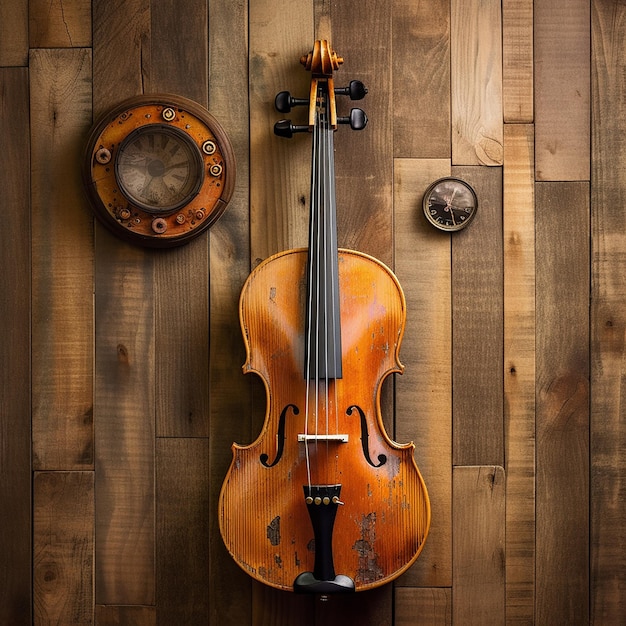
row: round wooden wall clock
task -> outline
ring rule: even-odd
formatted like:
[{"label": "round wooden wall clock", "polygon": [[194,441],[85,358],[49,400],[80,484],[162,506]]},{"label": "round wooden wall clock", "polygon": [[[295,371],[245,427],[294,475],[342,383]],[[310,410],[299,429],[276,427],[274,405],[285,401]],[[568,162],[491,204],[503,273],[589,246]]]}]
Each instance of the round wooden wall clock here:
[{"label": "round wooden wall clock", "polygon": [[446,177],[435,181],[429,186],[424,195],[422,205],[426,219],[435,227],[444,231],[457,231],[467,227],[476,215],[478,204],[476,193],[470,185],[463,180],[451,177]]},{"label": "round wooden wall clock", "polygon": [[226,133],[213,116],[199,104],[182,97],[166,94],[133,97],[105,114],[95,123],[88,140],[83,165],[83,178],[92,209],[101,222],[115,234],[131,242],[148,247],[171,247],[185,244],[209,228],[223,213],[232,194],[235,176],[235,165],[232,147]]}]

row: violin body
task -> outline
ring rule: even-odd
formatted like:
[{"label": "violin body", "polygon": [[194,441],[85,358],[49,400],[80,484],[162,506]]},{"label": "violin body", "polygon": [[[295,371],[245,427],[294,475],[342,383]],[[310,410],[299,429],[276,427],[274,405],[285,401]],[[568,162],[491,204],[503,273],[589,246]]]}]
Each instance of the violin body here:
[{"label": "violin body", "polygon": [[[247,353],[244,372],[257,374],[263,381],[268,398],[264,426],[257,440],[246,446],[233,444],[233,459],[221,491],[219,506],[220,529],[227,548],[237,563],[255,579],[279,589],[294,590],[294,581],[305,572],[314,572],[317,578],[332,579],[336,572],[353,580],[353,591],[366,590],[388,582],[407,569],[420,554],[431,522],[427,490],[413,457],[414,443],[399,445],[387,437],[379,409],[382,383],[391,372],[402,372],[399,351],[405,323],[405,300],[400,285],[391,271],[376,259],[355,251],[338,250],[342,377],[311,383],[303,373],[307,294],[307,250],[292,250],[275,255],[256,267],[245,284],[240,297],[240,321]],[[308,484],[330,486],[339,493],[333,514],[314,530],[313,515],[327,505],[323,502],[306,506],[302,488]],[[321,550],[331,551],[330,571]]]}]

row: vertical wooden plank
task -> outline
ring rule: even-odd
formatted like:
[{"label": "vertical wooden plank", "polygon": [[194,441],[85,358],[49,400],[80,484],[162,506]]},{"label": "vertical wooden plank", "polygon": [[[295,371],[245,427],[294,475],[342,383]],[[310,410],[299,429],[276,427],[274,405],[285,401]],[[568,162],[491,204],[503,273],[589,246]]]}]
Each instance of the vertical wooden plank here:
[{"label": "vertical wooden plank", "polygon": [[396,0],[393,4],[393,113],[394,157],[432,158],[451,158],[450,97],[450,0],[435,0],[417,3],[412,0]]},{"label": "vertical wooden plank", "polygon": [[33,571],[35,624],[63,624],[69,626],[94,623],[93,577],[94,561],[94,472],[36,472],[34,479],[34,540]]},{"label": "vertical wooden plank", "polygon": [[425,546],[416,563],[399,581],[399,585],[451,586],[452,580],[451,530],[452,526],[452,470],[451,451],[452,447],[451,326],[451,249],[450,236],[433,229],[424,218],[421,207],[423,193],[432,181],[450,174],[450,160],[394,159],[394,201],[396,274],[404,290],[407,306],[407,319],[400,357],[405,369],[403,375],[396,378],[396,437],[399,442],[414,441],[416,445],[415,457],[429,492],[433,519]]},{"label": "vertical wooden plank", "polygon": [[534,618],[535,574],[535,219],[534,196],[534,137],[532,125],[506,124],[504,130],[504,202],[503,221],[504,243],[504,389],[506,446],[507,504],[506,510],[507,536],[506,588],[507,596],[507,623],[532,623]]},{"label": "vertical wooden plank", "polygon": [[216,511],[221,485],[232,458],[232,442],[250,442],[259,434],[251,428],[253,410],[251,392],[252,377],[243,375],[241,368],[245,360],[245,351],[239,323],[238,309],[239,293],[250,270],[249,167],[248,40],[248,0],[235,0],[225,3],[210,3],[209,10],[209,108],[220,120],[230,136],[237,163],[235,190],[228,209],[210,231],[210,368],[209,372],[210,406],[209,468],[210,476],[209,506],[211,513],[209,520],[209,578],[210,624],[223,624],[225,614],[236,624],[251,624],[252,603],[251,594],[252,579],[237,566],[224,547],[218,527]]},{"label": "vertical wooden plank", "polygon": [[31,51],[30,66],[32,173],[32,275],[33,297],[32,337],[33,345],[32,369],[33,377],[33,468],[38,469],[93,469],[93,221],[85,200],[78,164],[82,155],[84,139],[91,122],[91,54],[89,49],[43,49]]},{"label": "vertical wooden plank", "polygon": [[[287,90],[295,97],[308,97],[311,77],[298,60],[312,48],[314,41],[312,4],[310,0],[259,0],[249,6],[249,35],[250,173],[250,234],[253,265],[279,251],[307,245],[311,140],[308,135],[288,140],[274,136],[274,123],[284,116],[274,109],[274,98],[279,91]],[[303,108],[296,108],[289,114],[294,124],[305,123],[306,113]]]},{"label": "vertical wooden plank", "polygon": [[150,58],[150,0],[92,0],[93,39],[94,119],[102,114],[109,108],[127,98],[143,93],[145,64]]},{"label": "vertical wooden plank", "polygon": [[454,564],[452,613],[453,623],[468,626],[505,625],[505,474],[502,467],[482,466],[457,466],[453,471],[454,514],[453,521],[453,554]]},{"label": "vertical wooden plank", "polygon": [[534,86],[533,63],[533,0],[502,0],[503,82],[503,114],[505,122],[518,123],[532,123],[534,119]]},{"label": "vertical wooden plank", "polygon": [[[95,400],[94,408],[96,457],[96,599],[99,604],[153,604],[155,600],[154,527],[154,451],[155,379],[154,350],[154,254],[122,242],[97,225],[95,255],[96,322],[95,335]],[[97,115],[126,97],[142,92],[144,60],[149,57],[149,8],[147,0],[134,0],[130,2],[93,0],[94,37],[94,111]]]},{"label": "vertical wooden plank", "polygon": [[[187,245],[171,250],[164,250],[155,255],[155,308],[156,374],[157,388],[161,390],[157,397],[157,436],[208,436],[209,389],[208,380],[209,358],[209,263],[208,236],[204,234]],[[151,4],[151,52],[146,90],[155,93],[174,93],[191,99],[206,107],[208,69],[207,4],[205,0],[165,1]]]},{"label": "vertical wooden plank", "polygon": [[[565,623],[588,624],[589,606],[589,336],[589,187],[587,183],[538,183],[536,188],[537,322],[536,332],[537,348],[537,406],[536,578],[536,586],[541,592],[536,595],[536,623],[550,623],[556,614]],[[564,222],[560,215],[566,198],[569,219]]]},{"label": "vertical wooden plank", "polygon": [[154,306],[152,294],[152,257],[137,249],[124,245],[100,228],[97,234],[96,292],[95,425],[96,455],[96,597],[99,604],[152,604],[154,600],[154,413]]},{"label": "vertical wooden plank", "polygon": [[61,0],[29,0],[29,44],[31,48],[68,48],[89,47],[91,43],[91,0],[75,0],[71,2],[65,2]]},{"label": "vertical wooden plank", "polygon": [[146,77],[146,92],[158,93],[163,91],[180,95],[191,99],[206,107],[208,98],[208,10],[206,0],[160,0],[150,4],[151,40],[150,69]]},{"label": "vertical wooden plank", "polygon": [[589,180],[590,167],[590,0],[535,0],[534,5],[535,90],[536,163],[537,180],[548,181]]},{"label": "vertical wooden plank", "polygon": [[30,378],[30,324],[31,304],[30,285],[29,118],[28,71],[22,68],[0,70],[0,135],[3,139],[3,148],[0,152],[0,210],[5,219],[0,234],[0,331],[2,338],[0,345],[0,453],[0,500],[3,504],[0,514],[0,553],[3,565],[0,569],[0,623],[20,625],[31,624],[31,482],[30,451],[31,429],[30,423],[31,403],[29,384]]},{"label": "vertical wooden plank", "polygon": [[503,396],[503,289],[502,192],[502,168],[452,168],[452,174],[470,183],[476,191],[479,205],[476,217],[468,228],[455,234],[452,240],[452,266],[453,332],[452,336],[453,360],[453,408],[454,434],[453,465],[504,465]]},{"label": "vertical wooden plank", "polygon": [[502,21],[500,0],[451,0],[451,55],[452,165],[502,165],[503,128],[502,93]]},{"label": "vertical wooden plank", "polygon": [[2,24],[2,37],[0,37],[0,67],[19,66],[26,66],[28,62],[29,44],[29,13],[28,8],[29,0],[4,0],[0,6],[0,24]]},{"label": "vertical wooden plank", "polygon": [[400,588],[395,589],[395,626],[413,626],[418,623],[422,626],[452,626],[452,590],[448,588]]},{"label": "vertical wooden plank", "polygon": [[626,443],[623,391],[625,354],[626,303],[626,223],[624,211],[626,204],[626,172],[620,164],[626,162],[626,85],[624,81],[626,34],[626,6],[617,1],[593,0],[592,5],[592,91],[593,97],[592,142],[592,245],[593,249],[592,314],[591,450],[592,454],[591,497],[591,622],[596,623],[618,623],[626,613]]},{"label": "vertical wooden plank", "polygon": [[209,589],[208,578],[209,566],[208,443],[205,438],[158,438],[156,447],[157,582],[157,620],[164,624],[209,624]]},{"label": "vertical wooden plank", "polygon": [[[392,4],[366,0],[348,0],[331,6],[331,19],[336,50],[346,60],[334,79],[339,87],[356,78],[363,81],[370,91],[361,104],[369,119],[367,128],[360,132],[352,132],[348,125],[340,129],[335,138],[336,155],[335,160],[337,188],[338,236],[339,245],[370,254],[388,265],[393,266],[393,173],[392,54]],[[338,115],[347,115],[350,109],[357,104],[344,97],[337,100]],[[363,24],[368,24],[368,38],[363,37]]]}]

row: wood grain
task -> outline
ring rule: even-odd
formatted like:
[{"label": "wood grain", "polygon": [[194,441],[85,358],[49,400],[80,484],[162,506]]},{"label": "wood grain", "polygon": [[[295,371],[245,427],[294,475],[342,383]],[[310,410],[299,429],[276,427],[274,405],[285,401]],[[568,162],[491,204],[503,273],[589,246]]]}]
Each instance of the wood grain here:
[{"label": "wood grain", "polygon": [[0,24],[2,24],[2,37],[0,37],[0,67],[21,66],[27,66],[29,50],[29,0],[5,0],[0,6]]},{"label": "wood grain", "polygon": [[55,623],[70,626],[93,623],[94,601],[93,593],[94,561],[94,472],[36,472],[34,479],[33,550],[33,575],[35,618],[35,624]]},{"label": "wood grain", "polygon": [[406,588],[400,587],[395,589],[395,625],[400,626],[413,626],[418,619],[421,626],[450,626],[452,622],[452,593],[450,588],[424,588],[414,587]]},{"label": "wood grain", "polygon": [[[557,613],[566,622],[587,623],[589,612],[589,577],[587,565],[589,556],[589,290],[589,187],[587,183],[536,183],[536,253],[541,262],[537,266],[537,339],[536,391],[537,395],[536,438],[537,479],[536,490],[536,588],[542,591],[536,595],[536,618],[538,623],[544,623]],[[565,222],[559,217],[565,198],[571,220]]]},{"label": "wood grain", "polygon": [[[251,258],[253,265],[279,251],[303,246],[307,244],[311,146],[309,135],[298,135],[292,140],[276,137],[273,131],[274,123],[285,116],[275,111],[274,100],[278,91],[287,90],[295,97],[308,97],[310,76],[299,62],[301,56],[311,50],[314,42],[313,13],[310,2],[293,2],[289,0],[265,0],[251,4],[249,8],[250,34],[249,82],[250,132],[250,220]],[[294,124],[301,124],[307,113],[297,107],[290,115]]]},{"label": "wood grain", "polygon": [[503,386],[503,286],[502,276],[503,256],[502,225],[502,168],[452,167],[452,174],[470,183],[477,193],[479,205],[476,217],[468,228],[455,234],[452,243],[452,364],[454,443],[452,454],[453,465],[504,465]]},{"label": "wood grain", "polygon": [[32,335],[33,347],[32,369],[33,399],[33,467],[37,469],[93,469],[93,219],[86,203],[80,178],[80,164],[85,136],[91,122],[91,54],[89,49],[41,49],[32,51],[30,59],[30,80],[32,132],[32,275],[33,297]]},{"label": "wood grain", "polygon": [[452,515],[451,506],[452,495],[451,454],[452,428],[451,347],[451,243],[449,235],[435,231],[426,221],[421,208],[422,195],[432,181],[450,174],[450,160],[394,159],[394,199],[396,274],[403,288],[407,304],[407,319],[400,357],[405,369],[404,375],[396,377],[396,437],[399,442],[414,441],[416,445],[415,457],[430,495],[433,519],[424,550],[412,568],[398,581],[399,585],[450,586],[452,581],[451,540]]},{"label": "wood grain", "polygon": [[502,467],[482,466],[456,466],[453,471],[454,514],[453,523],[453,556],[454,562],[452,615],[453,623],[467,625],[486,626],[505,625],[505,474]]},{"label": "wood grain", "polygon": [[565,181],[588,180],[590,169],[590,134],[590,3],[586,0],[553,2],[549,0],[539,0],[534,3],[535,93],[536,165],[537,181]]},{"label": "wood grain", "polygon": [[31,48],[72,48],[87,47],[91,45],[91,0],[76,0],[72,2],[65,2],[61,0],[29,0],[29,44]]},{"label": "wood grain", "polygon": [[534,130],[532,125],[508,124],[504,127],[503,210],[504,258],[504,397],[506,444],[505,453],[507,481],[507,560],[506,565],[507,623],[531,623],[534,618],[535,591],[535,409],[535,231],[534,176]]},{"label": "wood grain", "polygon": [[510,123],[532,123],[534,119],[534,79],[533,56],[533,0],[502,0],[503,62],[503,82],[502,89],[504,121]]},{"label": "wood grain", "polygon": [[393,115],[394,157],[433,158],[451,158],[450,97],[450,0],[436,0],[426,3],[417,3],[411,0],[400,0],[393,4],[393,38],[394,42],[393,65]]},{"label": "wood grain", "polygon": [[501,165],[503,140],[502,83],[502,21],[500,0],[451,0],[451,75],[452,165]]},{"label": "wood grain", "polygon": [[208,441],[204,438],[158,438],[156,445],[156,565],[157,569],[156,590],[158,599],[157,618],[163,624],[205,624],[209,622],[209,586],[207,582],[209,571],[209,513],[208,500],[209,488]]},{"label": "wood grain", "polygon": [[591,621],[598,623],[618,623],[626,613],[626,449],[623,394],[626,316],[624,304],[626,300],[626,257],[626,225],[623,208],[626,203],[626,174],[620,164],[626,161],[624,133],[626,126],[626,86],[624,82],[624,54],[626,23],[626,8],[621,3],[593,1],[592,6],[592,93],[593,97],[591,214],[592,218],[592,256],[591,365]]},{"label": "wood grain", "polygon": [[0,158],[0,207],[6,222],[0,232],[0,320],[0,369],[2,373],[0,392],[0,502],[4,503],[0,512],[0,552],[3,564],[0,568],[0,622],[19,626],[31,623],[31,511],[30,423],[31,403],[29,383],[31,343],[30,330],[31,297],[29,286],[30,279],[29,132],[28,71],[22,68],[1,68],[0,73],[0,135],[4,138]]}]

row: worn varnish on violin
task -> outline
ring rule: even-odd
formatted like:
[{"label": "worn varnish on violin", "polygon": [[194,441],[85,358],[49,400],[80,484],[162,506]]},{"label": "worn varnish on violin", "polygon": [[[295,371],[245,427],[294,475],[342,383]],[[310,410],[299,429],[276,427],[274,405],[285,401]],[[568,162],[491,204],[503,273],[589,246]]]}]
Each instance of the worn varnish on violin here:
[{"label": "worn varnish on violin", "polygon": [[314,50],[301,60],[313,76],[308,99],[296,99],[286,92],[278,94],[275,105],[283,113],[302,104],[309,107],[308,123],[299,127],[284,119],[276,124],[275,133],[288,137],[305,130],[312,134],[311,207],[309,248],[284,251],[262,262],[247,279],[240,297],[240,319],[247,355],[243,370],[261,376],[267,393],[267,409],[262,432],[250,446],[233,445],[233,460],[221,490],[219,505],[220,530],[227,548],[237,563],[254,578],[275,588],[321,594],[367,590],[390,581],[407,569],[420,554],[430,524],[430,507],[426,487],[413,457],[414,443],[399,445],[385,433],[380,411],[381,386],[388,375],[403,369],[398,356],[405,323],[405,301],[399,281],[383,263],[360,252],[337,248],[333,134],[340,122],[359,130],[368,122],[361,109],[353,109],[347,118],[337,118],[335,103],[336,94],[359,99],[367,93],[360,81],[352,81],[347,89],[334,89],[333,72],[343,62],[325,41],[316,41]]}]

